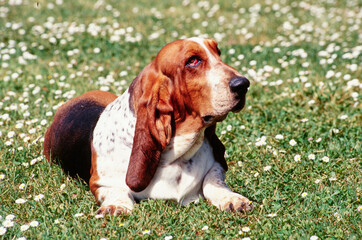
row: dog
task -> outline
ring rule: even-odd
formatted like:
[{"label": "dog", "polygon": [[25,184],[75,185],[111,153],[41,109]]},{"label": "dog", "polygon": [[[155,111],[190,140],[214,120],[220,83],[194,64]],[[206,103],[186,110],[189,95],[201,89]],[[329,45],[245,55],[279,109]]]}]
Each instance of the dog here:
[{"label": "dog", "polygon": [[164,46],[151,63],[144,68],[120,97],[108,92],[98,91],[90,91],[65,103],[57,110],[52,123],[45,134],[44,147],[44,156],[51,162],[58,161],[66,172],[73,176],[79,176],[89,183],[89,187],[100,207],[96,214],[108,214],[115,215],[131,213],[136,201],[144,199],[172,199],[183,205],[196,201],[202,196],[219,209],[229,211],[247,211],[253,208],[252,202],[245,197],[230,190],[224,181],[224,174],[228,168],[224,156],[225,148],[215,133],[216,123],[225,119],[229,112],[238,112],[244,107],[246,94],[250,85],[249,81],[236,70],[223,62],[216,41],[210,39],[190,38],[175,41]]}]

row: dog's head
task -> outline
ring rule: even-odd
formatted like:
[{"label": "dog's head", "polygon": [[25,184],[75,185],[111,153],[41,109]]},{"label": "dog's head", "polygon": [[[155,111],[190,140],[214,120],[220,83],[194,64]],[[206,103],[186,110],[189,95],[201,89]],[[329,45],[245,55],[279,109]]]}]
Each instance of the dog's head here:
[{"label": "dog's head", "polygon": [[244,107],[246,95],[250,82],[233,68],[221,61],[220,52],[214,40],[197,38],[173,41],[160,50],[156,57],[137,77],[130,86],[131,99],[130,104],[137,117],[133,147],[126,179],[127,185],[134,191],[141,191],[147,187],[155,173],[162,152],[170,142],[171,137],[177,132],[196,132],[211,126],[225,118],[230,111],[237,112]]}]

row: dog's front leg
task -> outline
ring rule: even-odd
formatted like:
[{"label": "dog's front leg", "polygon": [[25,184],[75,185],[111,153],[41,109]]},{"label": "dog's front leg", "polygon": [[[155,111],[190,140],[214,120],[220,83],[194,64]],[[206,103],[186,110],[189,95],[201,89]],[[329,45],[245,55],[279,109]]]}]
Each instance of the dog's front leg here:
[{"label": "dog's front leg", "polygon": [[243,196],[237,193],[231,191],[225,182],[224,171],[220,164],[216,161],[213,166],[206,175],[204,179],[203,186],[203,193],[206,199],[221,210],[230,211],[244,211],[242,210],[248,211],[253,209],[253,205],[250,200]]},{"label": "dog's front leg", "polygon": [[92,184],[92,181],[90,181],[90,187],[100,207],[97,211],[97,214],[101,214],[105,215],[108,214],[112,215],[129,214],[133,211],[134,200],[129,189],[126,187],[110,187],[100,186],[97,184]]}]

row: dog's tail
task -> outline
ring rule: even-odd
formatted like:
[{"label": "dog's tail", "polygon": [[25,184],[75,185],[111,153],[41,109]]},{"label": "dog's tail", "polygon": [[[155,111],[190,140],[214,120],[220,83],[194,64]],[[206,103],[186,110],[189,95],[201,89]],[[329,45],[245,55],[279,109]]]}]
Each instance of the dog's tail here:
[{"label": "dog's tail", "polygon": [[115,100],[117,96],[111,93],[102,91],[91,91],[72,99],[60,107],[57,111],[52,122],[45,135],[43,152],[47,160],[51,162],[59,162],[63,169],[73,177],[78,176],[88,183],[89,182],[91,165],[91,143],[93,132],[100,115],[108,104]]}]

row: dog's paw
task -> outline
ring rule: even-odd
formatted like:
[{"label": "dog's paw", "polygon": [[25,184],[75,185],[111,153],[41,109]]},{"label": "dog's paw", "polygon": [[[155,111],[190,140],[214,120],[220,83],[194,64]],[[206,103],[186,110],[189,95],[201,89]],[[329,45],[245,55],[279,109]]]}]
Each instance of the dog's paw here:
[{"label": "dog's paw", "polygon": [[124,214],[122,215],[127,215],[131,214],[132,211],[133,210],[123,206],[109,205],[107,205],[109,206],[102,206],[97,210],[96,215],[109,215],[118,216]]},{"label": "dog's paw", "polygon": [[250,211],[255,207],[251,201],[245,197],[244,197],[241,195],[235,195],[228,198],[225,198],[222,204],[220,204],[220,209],[224,211]]}]

